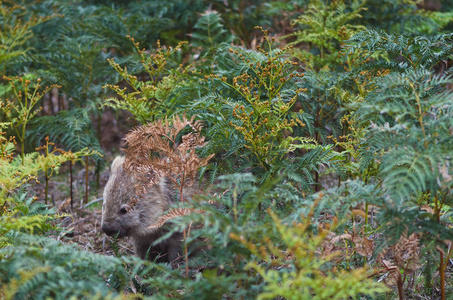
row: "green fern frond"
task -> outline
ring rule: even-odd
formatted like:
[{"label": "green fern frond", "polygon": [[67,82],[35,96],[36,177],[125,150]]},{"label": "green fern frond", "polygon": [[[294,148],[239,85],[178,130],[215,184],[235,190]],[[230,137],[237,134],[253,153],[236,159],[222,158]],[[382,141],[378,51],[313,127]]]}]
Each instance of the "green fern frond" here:
[{"label": "green fern frond", "polygon": [[[356,34],[350,39],[347,47],[351,53],[358,49],[364,49],[368,55],[378,52],[386,52],[393,56],[402,56],[404,60],[399,62],[394,62],[389,66],[398,66],[402,69],[411,68],[411,69],[420,68],[429,70],[452,55],[453,51],[453,34],[443,34],[430,37],[422,36],[413,36],[406,34],[390,34],[373,30],[367,30]],[[368,65],[367,68],[378,67],[382,68],[382,64],[373,63]]]},{"label": "green fern frond", "polygon": [[131,278],[124,267],[127,262],[139,263],[137,259],[130,259],[125,261],[121,259],[92,253],[87,251],[78,250],[72,246],[65,245],[56,240],[34,236],[21,235],[16,241],[14,246],[6,248],[0,250],[0,256],[2,260],[0,267],[0,274],[2,289],[9,288],[15,299],[22,299],[26,298],[43,299],[51,298],[60,299],[67,299],[73,297],[81,299],[91,299],[95,294],[108,298],[118,294],[122,294],[123,288],[127,288]]},{"label": "green fern frond", "polygon": [[105,163],[103,159],[103,151],[98,140],[93,131],[91,119],[87,110],[80,108],[75,108],[75,109],[60,111],[56,116],[45,116],[37,118],[32,124],[32,126],[28,133],[28,138],[32,139],[38,144],[47,136],[54,141],[62,144],[68,150],[76,152],[88,149],[92,151],[92,158],[95,162],[97,170],[103,168]]},{"label": "green fern frond", "polygon": [[224,27],[221,21],[221,19],[218,13],[211,11],[206,11],[197,21],[194,26],[194,30],[191,35],[192,41],[192,46],[198,47],[211,48],[223,42],[225,43],[229,43],[232,41],[233,37]]},{"label": "green fern frond", "polygon": [[307,64],[307,69],[312,69],[317,70],[335,68],[342,63],[342,58],[338,55],[340,50],[340,45],[343,41],[347,40],[355,33],[365,29],[365,26],[353,24],[351,21],[361,17],[361,12],[367,9],[363,7],[366,1],[361,0],[347,1],[324,1],[316,0],[309,3],[303,15],[293,20],[293,24],[302,28],[286,37],[295,37],[295,41],[291,41],[290,45],[296,45],[302,43],[306,43],[312,46],[310,51],[298,51],[297,56]]}]

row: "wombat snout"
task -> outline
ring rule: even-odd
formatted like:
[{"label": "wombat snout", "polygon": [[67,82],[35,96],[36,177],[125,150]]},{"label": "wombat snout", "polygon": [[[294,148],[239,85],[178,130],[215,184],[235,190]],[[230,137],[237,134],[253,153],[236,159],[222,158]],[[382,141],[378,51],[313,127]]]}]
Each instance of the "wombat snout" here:
[{"label": "wombat snout", "polygon": [[109,236],[113,236],[117,234],[120,235],[120,230],[110,227],[104,224],[102,227],[101,227],[105,234],[107,234]]}]

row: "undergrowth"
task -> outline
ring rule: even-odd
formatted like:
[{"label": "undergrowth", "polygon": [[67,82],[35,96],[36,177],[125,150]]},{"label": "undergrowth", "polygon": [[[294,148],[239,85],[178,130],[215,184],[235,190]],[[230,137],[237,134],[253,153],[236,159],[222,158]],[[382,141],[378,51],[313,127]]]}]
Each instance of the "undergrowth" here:
[{"label": "undergrowth", "polygon": [[[452,153],[453,146],[452,35],[448,31],[450,11],[428,12],[428,1],[235,1],[178,1],[116,2],[108,6],[102,1],[78,1],[75,5],[46,0],[18,5],[11,1],[0,1],[1,34],[0,129],[0,296],[6,299],[124,299],[129,298],[236,299],[330,299],[447,298],[453,291],[451,283],[453,180]],[[91,161],[98,176],[111,152],[99,142],[106,128],[101,126],[106,107],[131,118],[137,127],[126,136],[126,171],[134,173],[144,186],[153,185],[157,175],[169,177],[170,189],[177,189],[180,197],[155,226],[169,225],[170,233],[184,232],[184,259],[179,266],[145,261],[132,257],[112,257],[86,252],[45,236],[59,230],[54,221],[60,217],[48,203],[48,185],[65,162],[69,162],[72,189],[72,168],[84,165],[87,203]],[[44,180],[46,189],[41,199],[32,193],[39,180]],[[183,191],[189,185],[201,191],[187,200]],[[450,9],[448,1],[437,1]]]}]

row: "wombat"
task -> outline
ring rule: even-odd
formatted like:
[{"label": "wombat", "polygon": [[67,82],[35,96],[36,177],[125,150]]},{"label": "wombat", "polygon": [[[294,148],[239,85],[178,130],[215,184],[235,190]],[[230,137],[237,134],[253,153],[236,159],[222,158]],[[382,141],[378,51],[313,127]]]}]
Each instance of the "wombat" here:
[{"label": "wombat", "polygon": [[121,237],[130,236],[134,246],[135,254],[141,258],[161,262],[176,262],[182,255],[182,234],[178,232],[173,233],[172,236],[153,246],[155,241],[168,233],[169,229],[164,226],[157,228],[150,228],[169,207],[171,203],[171,194],[169,189],[166,184],[166,180],[162,178],[159,183],[147,189],[142,193],[137,193],[137,186],[139,183],[132,174],[129,174],[123,170],[124,157],[117,157],[112,164],[110,177],[105,187],[103,196],[102,219],[101,223],[102,229],[107,235]]}]

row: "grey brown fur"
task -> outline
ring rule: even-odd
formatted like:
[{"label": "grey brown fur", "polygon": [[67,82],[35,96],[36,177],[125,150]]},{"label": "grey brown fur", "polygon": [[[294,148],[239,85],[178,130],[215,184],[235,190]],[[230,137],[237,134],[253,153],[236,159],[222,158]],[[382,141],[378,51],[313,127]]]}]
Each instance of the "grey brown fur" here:
[{"label": "grey brown fur", "polygon": [[118,238],[127,236],[131,237],[136,255],[142,258],[146,258],[163,262],[173,262],[177,260],[181,257],[182,251],[181,246],[182,234],[178,232],[156,245],[152,244],[168,232],[165,226],[160,228],[148,228],[158,220],[168,208],[171,202],[171,196],[164,180],[148,189],[143,194],[137,195],[136,187],[138,183],[134,177],[123,170],[124,157],[117,157],[112,164],[110,177],[104,190],[101,227],[107,235],[112,236],[118,234]]}]

